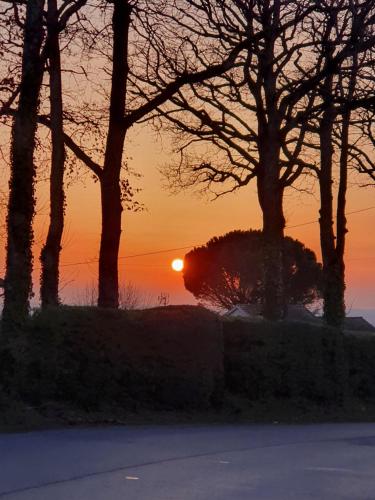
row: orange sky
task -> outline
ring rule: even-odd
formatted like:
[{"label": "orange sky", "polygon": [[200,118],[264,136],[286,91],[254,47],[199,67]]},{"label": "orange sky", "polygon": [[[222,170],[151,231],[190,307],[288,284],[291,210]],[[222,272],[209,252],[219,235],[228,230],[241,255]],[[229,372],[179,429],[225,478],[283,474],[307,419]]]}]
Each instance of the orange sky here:
[{"label": "orange sky", "polygon": [[[129,163],[144,176],[138,184],[143,189],[138,198],[146,205],[147,211],[140,213],[125,212],[123,218],[123,235],[120,253],[121,257],[142,253],[205,243],[209,238],[236,229],[261,228],[261,217],[254,184],[213,202],[198,197],[190,192],[172,196],[162,188],[162,181],[158,169],[170,157],[168,152],[147,133],[143,132],[137,137],[130,138],[127,144],[127,156],[132,158]],[[97,259],[100,230],[99,186],[88,178],[86,184],[78,182],[69,187],[67,194],[67,213],[62,255],[61,282],[63,299],[68,302],[84,301],[83,289],[96,282],[97,263],[68,265]],[[347,308],[375,308],[375,209],[348,216],[349,224],[347,251]],[[121,282],[129,281],[155,301],[161,293],[168,294],[172,303],[193,303],[195,298],[183,288],[182,275],[171,270],[170,263],[174,257],[182,257],[187,250],[181,250],[134,258],[121,258],[119,265]],[[285,213],[288,227],[318,219],[318,202],[316,197],[289,190],[285,200]],[[41,182],[38,191],[38,212],[35,221],[36,252],[43,241],[48,222],[48,209],[47,182]],[[355,186],[350,189],[348,200],[348,212],[375,205],[374,188],[360,188]],[[319,254],[318,223],[287,229],[286,234],[299,239]],[[37,259],[34,274],[36,291],[39,272]],[[1,263],[4,269],[4,256],[2,252]]]}]

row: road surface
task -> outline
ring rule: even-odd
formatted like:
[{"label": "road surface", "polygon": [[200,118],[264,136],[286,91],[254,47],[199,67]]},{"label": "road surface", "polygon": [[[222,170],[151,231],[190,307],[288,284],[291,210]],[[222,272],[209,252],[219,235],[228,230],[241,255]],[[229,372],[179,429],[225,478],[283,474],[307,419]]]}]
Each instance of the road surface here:
[{"label": "road surface", "polygon": [[276,425],[163,426],[119,427],[64,430],[0,435],[0,499],[19,500],[262,500],[302,500],[306,499],[337,500],[375,500],[375,424]]}]

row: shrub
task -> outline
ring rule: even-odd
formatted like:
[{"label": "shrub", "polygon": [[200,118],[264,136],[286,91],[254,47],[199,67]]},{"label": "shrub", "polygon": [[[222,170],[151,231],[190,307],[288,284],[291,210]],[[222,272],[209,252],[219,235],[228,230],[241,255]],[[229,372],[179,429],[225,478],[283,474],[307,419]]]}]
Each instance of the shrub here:
[{"label": "shrub", "polygon": [[202,308],[185,306],[131,312],[82,307],[65,307],[38,313],[31,319],[26,332],[26,350],[20,358],[16,378],[16,385],[23,398],[36,405],[47,400],[69,401],[89,410],[110,404],[133,408],[141,405],[156,408],[193,408],[210,406],[222,385],[223,374],[222,357],[222,338],[220,325],[215,315]]},{"label": "shrub", "polygon": [[244,395],[252,401],[271,398],[280,399],[305,399],[317,402],[338,401],[344,399],[346,380],[346,369],[343,351],[342,335],[335,330],[305,323],[289,322],[272,323],[266,322],[238,321],[224,321],[223,328],[224,334],[226,383],[231,392]]},{"label": "shrub", "polygon": [[371,333],[355,332],[346,335],[344,340],[348,366],[348,376],[349,396],[357,399],[368,400],[375,400],[375,370],[374,366],[375,352],[375,335]]},{"label": "shrub", "polygon": [[216,315],[200,307],[186,306],[173,306],[141,311],[120,311],[83,307],[64,307],[36,314],[30,321],[24,333],[14,338],[0,349],[0,411],[19,398],[28,405],[36,406],[52,401],[66,403],[88,410],[104,409],[114,406],[132,410],[143,408],[156,409],[174,409],[207,408],[222,402],[224,389],[253,406],[274,401],[290,403],[310,402],[314,405],[328,405],[346,402],[354,407],[355,401],[374,402],[375,398],[375,337],[372,333],[344,334],[336,330],[313,324],[293,322],[256,322],[240,320],[219,320]]}]

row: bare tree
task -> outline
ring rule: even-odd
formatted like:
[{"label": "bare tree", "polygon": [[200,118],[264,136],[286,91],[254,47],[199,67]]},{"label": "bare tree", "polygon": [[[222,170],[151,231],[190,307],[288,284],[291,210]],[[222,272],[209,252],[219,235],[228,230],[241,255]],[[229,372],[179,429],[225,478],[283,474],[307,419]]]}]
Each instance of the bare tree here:
[{"label": "bare tree", "polygon": [[[64,217],[64,200],[63,181],[65,156],[64,151],[61,70],[59,39],[60,33],[65,30],[70,19],[86,4],[86,0],[65,0],[59,7],[56,0],[49,0],[47,4],[47,12],[43,10],[42,27],[43,38],[39,51],[39,65],[37,69],[40,73],[39,78],[43,79],[47,61],[50,75],[50,104],[51,110],[49,123],[52,132],[51,159],[50,203],[51,209],[50,224],[46,244],[42,252],[41,298],[43,306],[58,304],[58,268]],[[26,43],[26,37],[22,38],[21,30],[26,29],[26,21],[24,22],[26,3],[21,1],[2,0],[7,6],[2,14],[3,37],[1,41],[6,60],[4,66],[5,72],[9,74],[6,79],[8,83],[8,98],[3,100],[1,110],[2,117],[13,116],[16,124],[19,109],[14,106],[22,88],[21,74],[18,70],[18,48]],[[32,153],[35,164],[36,148],[35,139]],[[42,100],[42,86],[38,98],[38,102]],[[30,188],[34,193],[34,177],[33,184]],[[30,278],[30,293],[31,291],[31,276]]]},{"label": "bare tree", "polygon": [[[127,179],[121,181],[120,175],[123,164],[124,144],[128,132],[136,123],[145,119],[155,109],[166,102],[183,86],[215,77],[232,67],[241,51],[250,43],[249,36],[242,37],[237,44],[218,56],[212,54],[210,63],[202,65],[199,54],[199,43],[194,50],[187,51],[181,50],[181,45],[186,38],[186,33],[194,29],[193,14],[188,9],[194,9],[196,2],[189,0],[175,1],[172,6],[149,0],[142,1],[116,0],[103,4],[105,17],[110,3],[112,10],[111,32],[112,40],[110,56],[107,49],[99,46],[96,39],[92,47],[101,54],[101,60],[110,61],[110,68],[106,68],[106,74],[110,74],[109,111],[107,138],[102,161],[97,161],[86,148],[73,139],[71,135],[64,133],[65,145],[84,163],[88,166],[99,181],[101,190],[102,218],[102,227],[99,257],[99,290],[98,305],[102,307],[119,307],[118,268],[118,254],[121,232],[122,203],[121,182],[129,189]],[[156,89],[150,84],[162,71],[165,79],[163,85]],[[164,47],[154,46],[153,36],[156,32],[165,39]],[[196,35],[203,29],[199,18],[195,25],[196,29],[195,36],[204,38],[206,32]],[[91,36],[101,32],[107,33],[107,25],[101,28],[92,30]],[[51,127],[50,118],[40,115],[40,122]],[[185,16],[190,19],[189,25],[185,25]],[[176,29],[172,38],[171,28]],[[143,94],[135,93],[142,88]],[[175,23],[171,26],[172,16]],[[180,45],[179,51],[174,50]]]},{"label": "bare tree", "polygon": [[[243,40],[224,55],[218,63],[212,63],[203,69],[197,69],[189,64],[187,55],[182,54],[182,61],[174,53],[173,58],[164,45],[159,52],[152,51],[153,33],[152,22],[148,16],[149,10],[168,21],[171,8],[159,7],[160,2],[135,2],[115,0],[112,20],[113,38],[110,108],[108,135],[103,168],[100,179],[102,207],[102,229],[99,262],[99,292],[98,305],[104,307],[118,307],[118,273],[117,262],[121,230],[121,195],[119,182],[124,143],[128,130],[138,121],[143,119],[151,112],[168,100],[184,85],[206,80],[222,73],[232,66],[244,43]],[[133,89],[148,83],[156,74],[149,70],[156,64],[153,68],[158,74],[164,67],[168,68],[168,79],[160,89],[144,102],[133,99]],[[142,45],[135,46],[136,53],[140,56],[147,56],[146,62],[153,62],[140,70],[141,76],[136,69],[138,65],[134,60],[134,45],[129,47],[130,37],[129,32],[132,26],[132,12],[137,12],[138,23],[135,29],[136,34],[145,33],[148,37]],[[174,6],[181,15],[181,6],[176,1]],[[199,64],[199,47],[197,47],[198,53],[195,57],[195,65]],[[174,14],[180,27],[185,25]],[[196,2],[186,2],[184,6],[194,5]],[[177,37],[181,41],[181,34]]]},{"label": "bare tree", "polygon": [[[64,199],[63,178],[65,154],[64,144],[61,140],[62,129],[62,101],[60,37],[63,33],[63,47],[69,51],[74,37],[71,28],[68,24],[71,19],[85,4],[87,0],[66,0],[62,1],[48,0],[48,8],[44,12],[44,28],[47,34],[41,49],[41,57],[44,63],[44,76],[47,68],[50,76],[49,82],[45,77],[41,90],[39,112],[50,114],[48,119],[46,114],[44,118],[48,123],[51,130],[52,144],[48,144],[48,137],[39,137],[37,131],[33,155],[36,168],[36,182],[38,182],[38,176],[43,174],[43,164],[51,163],[50,187],[50,196],[51,216],[46,245],[42,251],[41,295],[42,306],[58,304],[58,267],[64,218]],[[7,136],[6,128],[11,129],[13,120],[16,115],[22,69],[22,50],[24,38],[26,7],[27,2],[20,0],[0,0],[0,51],[1,55],[0,70],[2,77],[0,83],[0,112],[4,138]],[[9,153],[9,142],[5,141],[1,152],[3,161],[10,170],[10,164],[7,160]],[[8,203],[8,192],[3,192],[2,203],[5,213]],[[75,68],[70,73],[78,73]],[[7,230],[4,226],[4,238]]]},{"label": "bare tree", "polygon": [[[65,32],[71,20],[78,15],[81,10],[86,4],[88,0],[66,0],[59,6],[56,0],[48,0],[48,6],[46,15],[47,23],[47,37],[45,49],[49,73],[51,148],[50,199],[50,223],[45,244],[41,252],[40,259],[42,265],[40,291],[42,307],[55,306],[59,305],[59,264],[64,223],[65,198],[64,185],[65,162],[66,158],[64,136],[64,116],[62,70],[61,55],[62,51],[60,41],[61,34]],[[65,46],[69,47],[73,35],[69,33]]]},{"label": "bare tree", "polygon": [[[350,144],[349,153],[349,158],[358,172],[369,177],[369,182],[360,183],[364,187],[375,186],[375,154],[375,106],[366,104],[364,108],[357,109],[357,115],[352,124],[354,131],[358,138],[356,142]],[[375,86],[370,91],[375,97]],[[375,79],[373,83],[375,84]]]},{"label": "bare tree", "polygon": [[[214,189],[217,196],[245,186],[254,179],[257,184],[259,201],[263,215],[264,247],[265,262],[264,267],[264,315],[271,320],[281,318],[285,309],[282,274],[282,258],[285,221],[283,213],[283,191],[293,183],[305,167],[299,159],[299,152],[306,130],[300,126],[301,115],[314,106],[315,96],[311,91],[315,87],[317,78],[316,58],[312,50],[311,41],[305,34],[304,28],[311,20],[314,2],[272,1],[240,2],[233,0],[224,4],[220,1],[215,12],[205,4],[205,11],[211,30],[206,36],[217,37],[222,44],[235,44],[238,36],[248,33],[258,36],[241,56],[233,70],[212,81],[190,86],[189,92],[179,92],[172,100],[173,106],[159,110],[161,116],[167,119],[180,136],[181,163],[167,173],[173,186],[203,185]],[[208,152],[199,148],[201,142],[209,145]],[[286,145],[291,150],[285,155]]]},{"label": "bare tree", "polygon": [[132,282],[127,282],[120,285],[119,294],[119,305],[121,309],[129,310],[140,309],[146,309],[154,306],[156,301],[155,298],[151,292],[144,291],[135,286]]},{"label": "bare tree", "polygon": [[[310,166],[315,170],[319,181],[320,201],[320,238],[323,263],[324,285],[324,317],[327,323],[333,326],[341,326],[345,315],[345,263],[344,259],[347,228],[346,211],[346,197],[348,182],[348,174],[350,167],[355,167],[366,161],[366,153],[358,147],[360,138],[354,131],[354,127],[362,121],[356,108],[366,100],[368,89],[367,76],[373,65],[370,55],[374,45],[373,17],[375,13],[373,3],[352,1],[347,4],[342,1],[340,7],[327,5],[325,11],[326,16],[323,31],[311,33],[312,38],[320,41],[316,45],[322,56],[322,64],[328,67],[332,65],[337,53],[342,47],[351,45],[346,58],[343,58],[336,72],[328,73],[318,88],[321,111],[313,116],[308,128],[312,133],[305,143],[319,153],[319,160]],[[336,206],[336,225],[333,223]]]},{"label": "bare tree", "polygon": [[[309,120],[326,109],[320,94],[321,85],[339,72],[344,60],[353,55],[354,49],[349,27],[328,60],[321,52],[322,40],[313,35],[316,31],[324,38],[330,29],[329,21],[332,10],[338,15],[348,13],[351,19],[360,14],[363,29],[373,24],[372,15],[365,6],[353,11],[350,0],[340,1],[332,6],[330,2],[309,2],[278,0],[243,2],[233,1],[220,4],[220,15],[206,4],[206,13],[214,32],[206,35],[221,39],[224,31],[226,44],[234,43],[239,32],[255,34],[264,31],[264,37],[258,38],[238,60],[235,68],[218,78],[199,85],[191,85],[188,91],[181,91],[172,98],[173,106],[159,108],[159,116],[169,121],[180,140],[179,152],[181,159],[179,165],[166,167],[171,186],[186,187],[200,185],[214,189],[217,196],[244,186],[254,179],[257,183],[258,197],[263,216],[265,267],[265,294],[264,315],[270,319],[281,318],[283,310],[282,255],[282,240],[285,224],[283,212],[283,197],[285,189],[294,184],[310,164],[310,158],[302,155],[309,130]],[[364,51],[373,46],[374,37],[362,41],[354,51]]]},{"label": "bare tree", "polygon": [[[125,310],[146,309],[157,305],[156,299],[151,292],[144,291],[140,289],[131,282],[120,283],[119,290],[119,309]],[[98,289],[94,282],[90,285],[86,286],[82,292],[77,296],[76,303],[81,306],[90,306],[92,307],[96,305],[98,296]]]},{"label": "bare tree", "polygon": [[63,113],[63,100],[61,54],[60,42],[59,37],[69,18],[79,10],[86,2],[65,2],[65,9],[58,9],[57,0],[48,0],[47,16],[47,33],[46,52],[48,59],[50,102],[51,153],[50,194],[50,222],[46,241],[41,253],[40,260],[42,266],[40,292],[42,308],[59,305],[59,263],[64,222],[64,205],[65,201],[64,186],[65,156]]}]

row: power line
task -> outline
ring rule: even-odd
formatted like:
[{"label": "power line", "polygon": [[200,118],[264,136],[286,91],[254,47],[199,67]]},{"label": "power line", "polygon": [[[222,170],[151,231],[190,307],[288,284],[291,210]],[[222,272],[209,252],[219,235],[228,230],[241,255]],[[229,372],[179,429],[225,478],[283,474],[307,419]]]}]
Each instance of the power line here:
[{"label": "power line", "polygon": [[[291,226],[286,226],[286,228],[294,228],[312,224],[320,222],[318,218],[317,220],[306,222],[298,224]],[[350,215],[367,211],[374,209],[375,209],[375,206],[371,206],[369,207],[345,213],[347,214],[345,215]]]},{"label": "power line", "polygon": [[[121,256],[118,257],[118,260],[126,259],[130,258],[134,258],[153,255],[188,249],[198,245],[190,245],[188,246],[180,247],[161,250],[136,254]],[[60,267],[66,267],[71,266],[89,264],[96,263],[100,260],[98,259],[90,259],[92,260],[77,262],[61,264]]]},{"label": "power line", "polygon": [[170,249],[162,250],[138,254],[122,256],[119,257],[119,261],[121,259],[133,258],[158,254],[182,250],[184,250],[200,245],[190,245],[188,246]]},{"label": "power line", "polygon": [[[154,255],[172,252],[182,250],[186,250],[195,247],[204,245],[202,243],[200,244],[194,244],[186,246],[166,249],[136,254],[133,254],[121,256],[118,257],[118,260],[128,259]],[[91,260],[69,263],[61,264],[60,267],[67,267],[81,265],[86,265],[93,264],[99,262],[99,259],[91,259]],[[319,219],[310,221],[298,224],[291,226],[287,225],[286,227],[287,229],[301,227],[307,225],[318,223]],[[350,215],[364,212],[375,209],[375,205],[369,207],[349,212],[345,215]],[[37,268],[33,270],[38,270]]]}]

